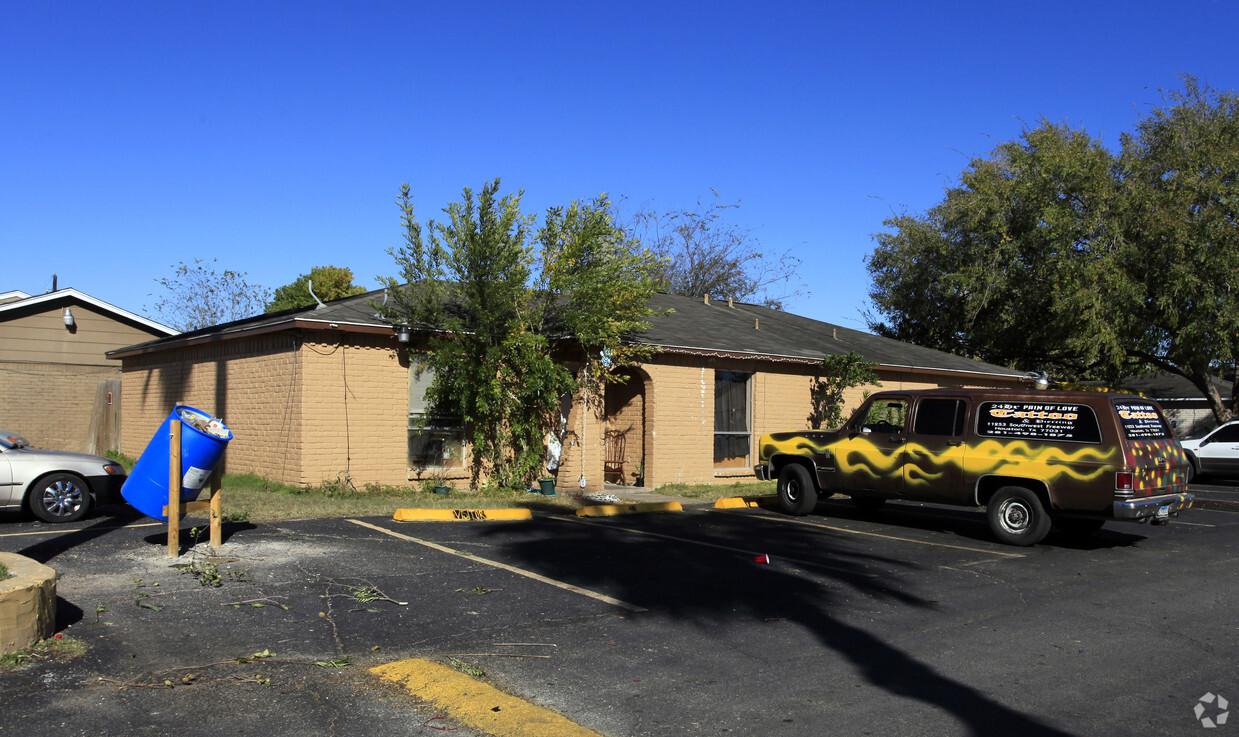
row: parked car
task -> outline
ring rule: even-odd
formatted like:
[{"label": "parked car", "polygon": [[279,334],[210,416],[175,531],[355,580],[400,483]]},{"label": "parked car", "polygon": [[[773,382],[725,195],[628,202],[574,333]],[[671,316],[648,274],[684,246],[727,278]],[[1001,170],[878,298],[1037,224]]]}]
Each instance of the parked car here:
[{"label": "parked car", "polygon": [[94,504],[118,500],[120,489],[127,474],[120,464],[100,456],[34,448],[26,439],[17,433],[0,430],[0,509],[17,511],[28,508],[36,517],[47,522],[71,522],[82,518]]},{"label": "parked car", "polygon": [[1239,420],[1228,422],[1201,436],[1181,440],[1181,444],[1187,454],[1195,475],[1206,475],[1239,477]]}]

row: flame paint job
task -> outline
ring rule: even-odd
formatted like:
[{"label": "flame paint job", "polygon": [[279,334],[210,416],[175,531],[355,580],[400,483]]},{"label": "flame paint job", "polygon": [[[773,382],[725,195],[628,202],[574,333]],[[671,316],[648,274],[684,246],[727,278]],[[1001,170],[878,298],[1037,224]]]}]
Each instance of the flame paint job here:
[{"label": "flame paint job", "polygon": [[[992,476],[1026,479],[1044,483],[1056,507],[1102,511],[1117,498],[1136,498],[1187,491],[1188,459],[1176,439],[1113,439],[1123,433],[1116,424],[1105,433],[1110,440],[1098,444],[1044,440],[982,438],[968,431],[960,444],[946,448],[943,437],[921,438],[914,434],[850,433],[845,430],[764,434],[759,443],[759,460],[777,477],[781,462],[770,463],[776,456],[785,455],[811,459],[824,486],[836,490],[892,489],[892,484],[910,498],[961,501],[971,498],[979,479]],[[1132,473],[1133,490],[1116,491],[1116,473]]]}]

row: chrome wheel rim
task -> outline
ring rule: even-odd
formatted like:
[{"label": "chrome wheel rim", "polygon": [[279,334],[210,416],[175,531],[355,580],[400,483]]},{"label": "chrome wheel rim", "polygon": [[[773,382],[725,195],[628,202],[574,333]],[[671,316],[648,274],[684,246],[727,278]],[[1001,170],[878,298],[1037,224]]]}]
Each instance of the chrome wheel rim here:
[{"label": "chrome wheel rim", "polygon": [[1021,533],[1027,530],[1031,522],[1031,510],[1024,504],[1016,500],[1009,500],[1001,505],[999,512],[999,521],[1002,528],[1008,533]]},{"label": "chrome wheel rim", "polygon": [[83,491],[74,483],[70,481],[58,481],[45,487],[42,493],[42,507],[52,515],[58,517],[65,517],[70,516],[80,509],[83,499]]}]

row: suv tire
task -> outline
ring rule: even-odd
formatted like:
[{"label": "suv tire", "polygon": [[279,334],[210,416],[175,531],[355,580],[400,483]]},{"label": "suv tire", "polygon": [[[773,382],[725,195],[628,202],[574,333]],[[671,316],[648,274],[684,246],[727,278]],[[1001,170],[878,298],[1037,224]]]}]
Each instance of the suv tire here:
[{"label": "suv tire", "polygon": [[816,487],[808,471],[804,466],[794,463],[787,466],[780,472],[777,488],[780,507],[785,513],[798,516],[803,516],[813,511],[816,506],[818,498]]},{"label": "suv tire", "polygon": [[1043,540],[1050,530],[1051,520],[1039,498],[1032,490],[1022,487],[1003,487],[996,492],[987,505],[987,519],[992,532],[999,541],[1005,544],[1020,546],[1031,546]]}]

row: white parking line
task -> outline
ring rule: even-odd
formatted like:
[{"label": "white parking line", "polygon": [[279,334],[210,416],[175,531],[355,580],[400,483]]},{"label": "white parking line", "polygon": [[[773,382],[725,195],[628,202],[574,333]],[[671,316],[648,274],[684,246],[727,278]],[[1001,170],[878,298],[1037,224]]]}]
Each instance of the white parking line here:
[{"label": "white parking line", "polygon": [[347,521],[406,541],[413,542],[438,551],[459,556],[466,559],[501,569],[569,591],[579,594],[634,612],[647,612],[647,609],[589,590],[500,562],[480,557],[471,553],[459,551],[436,543],[395,532],[373,524],[354,519],[347,519]]},{"label": "white parking line", "polygon": [[165,523],[140,523],[142,524],[121,525],[106,527],[74,528],[61,528],[51,529],[44,531],[9,533],[0,533],[0,538],[26,536],[53,535],[83,531],[110,530],[158,526],[165,526]]},{"label": "white parking line", "polygon": [[[1015,553],[948,544],[889,535],[847,528],[801,520],[780,518],[768,518],[782,523],[797,524],[849,534],[874,537],[922,545],[960,550],[1008,558],[1021,558],[1026,556],[1022,553]],[[729,514],[738,514],[733,512],[717,510]]]}]

